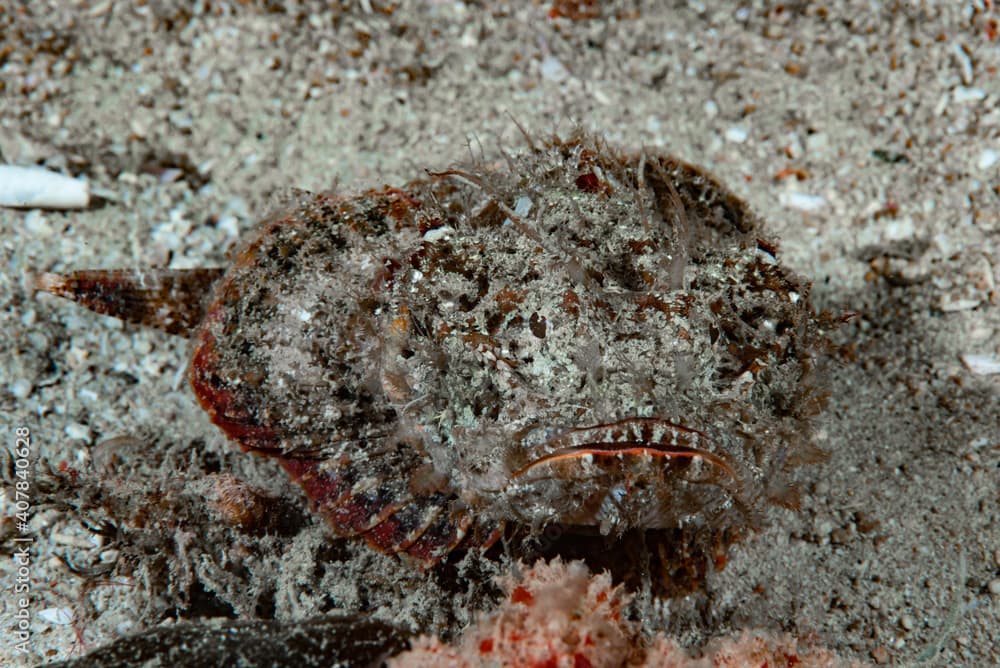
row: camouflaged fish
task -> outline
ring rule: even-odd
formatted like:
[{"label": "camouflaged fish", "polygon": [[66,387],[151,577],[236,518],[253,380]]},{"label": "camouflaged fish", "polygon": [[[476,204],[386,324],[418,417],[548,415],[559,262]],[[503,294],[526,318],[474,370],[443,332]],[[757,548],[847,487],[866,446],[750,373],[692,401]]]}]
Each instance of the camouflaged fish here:
[{"label": "camouflaged fish", "polygon": [[264,222],[225,269],[72,272],[40,275],[37,286],[103,313],[192,338],[190,385],[212,421],[244,450],[277,458],[338,535],[362,537],[379,550],[433,565],[457,547],[489,547],[513,523],[537,533],[552,525],[614,537],[636,528],[739,533],[758,525],[767,502],[795,505],[788,468],[818,455],[809,438],[811,422],[824,403],[816,378],[825,322],[809,305],[808,284],[777,263],[775,245],[763,236],[758,219],[741,200],[701,169],[662,154],[622,154],[579,132],[567,140],[553,138],[496,162],[432,173],[401,187],[346,194],[303,195],[295,206]]}]

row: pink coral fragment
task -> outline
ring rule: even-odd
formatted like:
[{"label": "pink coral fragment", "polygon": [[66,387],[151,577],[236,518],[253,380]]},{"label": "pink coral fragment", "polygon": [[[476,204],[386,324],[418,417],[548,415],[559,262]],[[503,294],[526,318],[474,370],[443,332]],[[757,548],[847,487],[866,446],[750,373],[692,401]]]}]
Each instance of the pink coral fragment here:
[{"label": "pink coral fragment", "polygon": [[839,659],[832,652],[791,636],[747,631],[710,642],[696,658],[671,639],[659,634],[646,641],[639,623],[627,619],[622,610],[631,597],[620,587],[613,587],[608,573],[592,575],[581,561],[565,563],[558,559],[548,563],[540,562],[525,570],[521,578],[500,581],[508,596],[498,609],[468,628],[455,645],[448,645],[434,637],[422,636],[414,640],[411,649],[388,661],[391,668],[470,668],[482,666],[521,666],[535,668],[611,668],[616,667],[679,668],[739,668],[763,666],[770,668],[831,668],[854,665]]}]

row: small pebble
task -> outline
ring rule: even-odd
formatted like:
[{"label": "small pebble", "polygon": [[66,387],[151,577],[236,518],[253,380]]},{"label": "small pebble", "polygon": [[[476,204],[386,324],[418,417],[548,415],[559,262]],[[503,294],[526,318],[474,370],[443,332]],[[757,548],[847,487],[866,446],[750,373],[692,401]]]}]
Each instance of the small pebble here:
[{"label": "small pebble", "polygon": [[460,45],[465,48],[472,48],[477,46],[480,42],[478,35],[479,30],[477,27],[470,25],[463,33],[460,39]]},{"label": "small pebble", "polygon": [[826,206],[826,201],[823,196],[799,192],[786,192],[779,195],[779,200],[781,204],[787,207],[809,212],[817,211]]},{"label": "small pebble", "polygon": [[917,233],[916,225],[912,218],[904,216],[898,219],[891,219],[885,226],[883,232],[887,240],[906,240],[914,238]]},{"label": "small pebble", "polygon": [[979,101],[985,98],[986,94],[985,90],[978,88],[971,88],[962,86],[954,89],[953,94],[954,101],[957,103],[962,103]]},{"label": "small pebble", "polygon": [[66,355],[67,366],[73,370],[79,369],[86,361],[89,356],[89,351],[83,348],[74,346],[75,347],[70,348]]},{"label": "small pebble", "polygon": [[822,543],[830,539],[830,535],[834,528],[833,523],[828,520],[822,520],[817,523],[815,532],[818,542]]},{"label": "small pebble", "polygon": [[133,344],[133,350],[139,357],[147,355],[151,352],[153,347],[151,340],[147,337],[137,337]]},{"label": "small pebble", "polygon": [[819,152],[826,148],[828,144],[828,136],[824,133],[823,132],[812,134],[807,136],[806,141],[806,147],[809,152]]},{"label": "small pebble", "polygon": [[994,578],[988,583],[987,587],[989,592],[994,595],[1000,595],[1000,578]]},{"label": "small pebble", "polygon": [[848,528],[837,528],[830,533],[830,540],[833,544],[842,545],[851,541],[852,533]]},{"label": "small pebble", "polygon": [[16,399],[24,399],[31,395],[33,388],[32,382],[22,378],[14,381],[8,385],[8,390]]},{"label": "small pebble", "polygon": [[47,608],[39,611],[37,616],[51,624],[60,625],[66,625],[71,624],[74,618],[72,609],[66,608]]},{"label": "small pebble", "polygon": [[65,427],[64,431],[69,438],[89,441],[90,437],[90,431],[88,427],[79,423],[71,423]]},{"label": "small pebble", "polygon": [[981,152],[977,162],[977,167],[982,170],[988,169],[994,166],[1000,159],[1000,152],[993,149],[987,148]]},{"label": "small pebble", "polygon": [[516,200],[514,211],[519,217],[525,217],[530,213],[533,203],[529,197],[525,196],[521,196]]},{"label": "small pebble", "polygon": [[[979,306],[982,300],[975,298],[966,299],[952,295],[943,295],[938,302],[938,307],[945,312],[955,312],[973,309]],[[969,367],[975,374],[977,371]]]},{"label": "small pebble", "polygon": [[193,125],[193,119],[189,111],[175,110],[170,112],[168,116],[169,121],[176,127],[180,129],[190,129]]},{"label": "small pebble", "polygon": [[175,182],[183,176],[183,171],[177,168],[169,168],[162,171],[159,176],[159,182],[162,184],[167,184]]},{"label": "small pebble", "polygon": [[741,143],[745,142],[749,135],[749,131],[745,127],[739,126],[732,126],[725,131],[725,137],[727,141],[734,143]]},{"label": "small pebble", "polygon": [[219,220],[217,224],[217,228],[229,237],[237,237],[239,233],[239,225],[238,220],[235,216],[229,215],[224,215]]},{"label": "small pebble", "polygon": [[54,230],[48,222],[46,218],[40,210],[35,209],[27,213],[24,218],[24,228],[31,236],[41,239],[47,238],[52,236]]},{"label": "small pebble", "polygon": [[858,531],[866,534],[878,529],[880,525],[880,521],[872,516],[872,515],[863,511],[859,511],[856,515],[856,523]]},{"label": "small pebble", "polygon": [[556,82],[562,82],[568,78],[570,74],[563,64],[559,60],[553,56],[548,56],[541,62],[540,71],[544,79]]},{"label": "small pebble", "polygon": [[908,614],[904,614],[899,621],[901,627],[907,631],[912,631],[915,627],[915,620],[912,616]]}]

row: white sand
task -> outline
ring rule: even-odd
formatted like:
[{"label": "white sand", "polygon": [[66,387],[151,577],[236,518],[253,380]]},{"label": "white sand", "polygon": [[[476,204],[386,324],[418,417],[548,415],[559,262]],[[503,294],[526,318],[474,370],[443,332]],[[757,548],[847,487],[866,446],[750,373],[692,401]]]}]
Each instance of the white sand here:
[{"label": "white sand", "polygon": [[[802,469],[804,511],[775,511],[771,528],[732,551],[727,568],[709,581],[707,621],[698,621],[703,598],[674,602],[665,615],[644,620],[692,642],[745,625],[814,634],[846,657],[909,665],[940,652],[928,665],[995,665],[1000,659],[1000,524],[997,492],[1000,461],[1000,375],[978,375],[960,356],[1000,357],[1000,177],[1000,42],[995,35],[998,11],[982,2],[910,2],[883,11],[871,2],[787,3],[781,12],[723,2],[608,2],[600,20],[577,22],[547,18],[550,3],[413,2],[423,9],[326,9],[321,2],[209,2],[215,11],[192,16],[162,0],[145,3],[34,1],[0,14],[6,52],[0,74],[0,150],[5,163],[36,164],[86,177],[106,203],[79,213],[0,210],[2,327],[0,403],[8,446],[18,425],[32,430],[36,486],[46,465],[88,469],[92,446],[119,435],[136,437],[121,456],[139,472],[114,484],[136,496],[176,481],[187,451],[297,501],[299,493],[272,463],[239,455],[198,409],[184,381],[185,341],[124,326],[54,299],[31,297],[23,273],[88,268],[221,266],[228,248],[290,187],[350,189],[400,183],[475,152],[523,142],[511,118],[537,134],[581,124],[624,146],[664,149],[713,170],[769,222],[787,264],[815,281],[815,301],[835,311],[860,314],[837,335],[855,351],[831,377],[833,395],[822,438],[830,462]],[[407,625],[446,629],[463,625],[476,592],[454,597],[424,576],[353,543],[330,548],[323,527],[309,524],[297,537],[255,542],[243,536],[208,550],[182,525],[159,547],[174,584],[200,581],[250,617],[261,590],[279,620],[362,606]],[[127,564],[85,586],[55,555],[86,566],[116,557],[69,508],[39,507],[32,524],[32,655],[13,657],[13,561],[4,556],[0,652],[16,665],[72,657],[140,626],[142,614],[170,609],[176,597],[146,564]],[[5,550],[17,528],[4,520]]]}]

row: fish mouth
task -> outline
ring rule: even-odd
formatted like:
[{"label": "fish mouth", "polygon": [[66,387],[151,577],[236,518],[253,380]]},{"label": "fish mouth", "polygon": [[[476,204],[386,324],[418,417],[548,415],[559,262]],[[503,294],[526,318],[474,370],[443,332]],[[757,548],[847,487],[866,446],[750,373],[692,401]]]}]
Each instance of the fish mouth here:
[{"label": "fish mouth", "polygon": [[702,432],[660,418],[629,418],[622,421],[572,429],[547,441],[544,448],[551,452],[533,460],[512,475],[512,481],[520,478],[543,466],[581,459],[586,463],[609,458],[624,460],[646,457],[659,460],[664,463],[688,460],[694,463],[703,460],[733,480],[738,478],[736,471],[724,457],[713,452],[711,439]]},{"label": "fish mouth", "polygon": [[510,512],[516,520],[538,526],[553,523],[598,526],[603,534],[620,533],[632,528],[646,529],[679,527],[686,523],[709,519],[736,505],[743,480],[729,456],[719,450],[718,445],[703,432],[660,418],[630,418],[615,422],[571,429],[546,441],[538,450],[545,452],[511,474],[504,492]]}]

